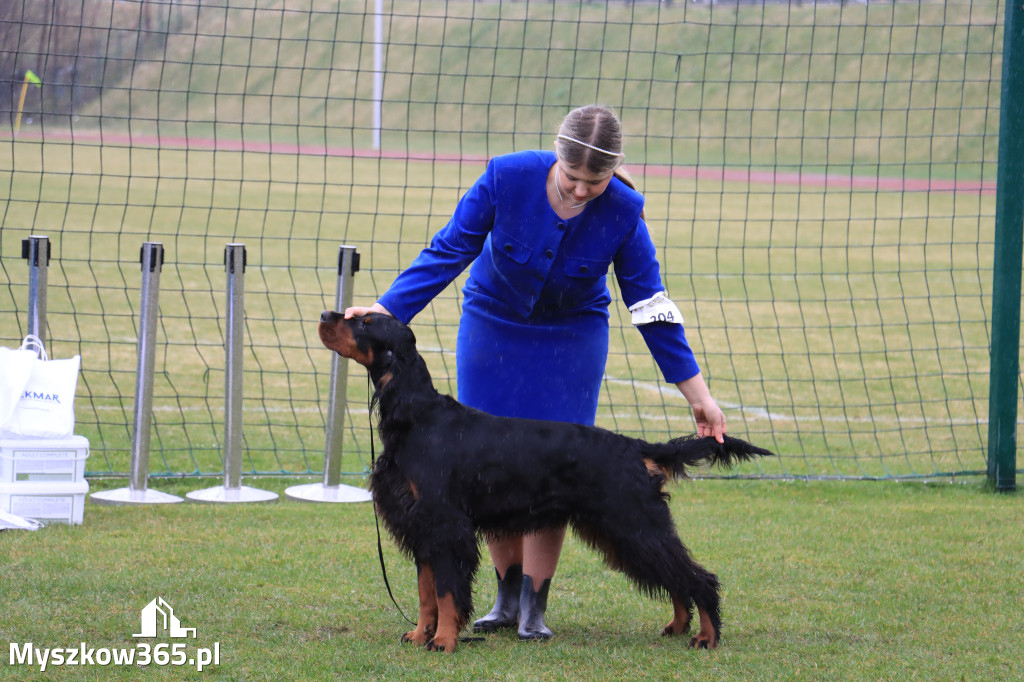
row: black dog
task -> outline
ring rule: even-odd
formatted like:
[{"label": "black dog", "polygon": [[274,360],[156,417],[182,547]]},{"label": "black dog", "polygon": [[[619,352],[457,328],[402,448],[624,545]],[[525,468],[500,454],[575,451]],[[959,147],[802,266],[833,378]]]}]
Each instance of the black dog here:
[{"label": "black dog", "polygon": [[669,594],[675,611],[663,634],[674,635],[688,632],[694,603],[699,615],[699,633],[689,641],[695,647],[717,647],[720,629],[718,579],[693,561],[677,535],[662,487],[668,477],[685,476],[685,467],[703,461],[724,465],[772,453],[730,436],[721,445],[713,438],[686,437],[655,445],[594,427],[557,422],[496,417],[465,406],[435,390],[426,365],[416,349],[413,331],[392,316],[373,314],[345,320],[340,313],[324,311],[318,331],[324,346],[367,367],[373,382],[383,451],[371,475],[370,485],[377,510],[402,550],[413,557],[417,566],[420,607],[417,628],[402,637],[433,650],[454,651],[459,633],[472,613],[472,583],[479,561],[478,535],[502,537],[570,524],[581,538],[603,553],[608,563],[650,594]]}]

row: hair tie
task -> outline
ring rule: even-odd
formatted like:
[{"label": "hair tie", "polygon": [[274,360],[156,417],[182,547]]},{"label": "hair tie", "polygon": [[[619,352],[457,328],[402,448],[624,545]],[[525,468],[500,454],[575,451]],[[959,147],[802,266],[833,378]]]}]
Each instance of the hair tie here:
[{"label": "hair tie", "polygon": [[609,156],[624,158],[624,153],[615,153],[587,143],[572,137],[562,134],[558,134],[557,139],[564,139],[578,144]]}]

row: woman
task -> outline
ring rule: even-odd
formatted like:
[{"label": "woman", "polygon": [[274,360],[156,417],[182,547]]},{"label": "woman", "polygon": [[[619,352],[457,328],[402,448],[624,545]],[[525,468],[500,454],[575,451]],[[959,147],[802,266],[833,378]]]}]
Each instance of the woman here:
[{"label": "woman", "polygon": [[[553,151],[527,151],[496,157],[459,203],[450,221],[373,306],[348,308],[346,317],[374,312],[392,314],[407,323],[471,263],[457,340],[457,396],[462,403],[497,415],[593,424],[608,351],[610,294],[604,277],[612,264],[626,306],[668,382],[676,384],[691,406],[700,435],[722,439],[727,421],[709,391],[686,340],[679,311],[664,291],[654,246],[643,218],[643,199],[620,166],[623,161],[621,128],[615,113],[598,105],[572,110],[562,122]],[[564,539],[565,527],[520,537],[487,539],[499,582],[495,607],[473,626],[477,632],[517,626],[520,639],[547,639],[553,635],[544,622],[547,597]]]}]

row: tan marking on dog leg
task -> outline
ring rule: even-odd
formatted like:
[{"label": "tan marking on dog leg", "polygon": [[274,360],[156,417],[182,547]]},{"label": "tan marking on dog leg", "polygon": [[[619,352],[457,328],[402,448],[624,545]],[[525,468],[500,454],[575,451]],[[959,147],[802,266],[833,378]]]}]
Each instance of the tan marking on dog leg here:
[{"label": "tan marking on dog leg", "polygon": [[434,636],[438,619],[438,606],[436,598],[436,590],[434,574],[431,567],[425,564],[420,568],[418,578],[419,608],[419,616],[416,629],[403,635],[401,642],[412,642],[421,646],[427,645]]},{"label": "tan marking on dog leg", "polygon": [[701,606],[697,605],[700,627],[696,636],[691,639],[690,646],[696,648],[716,648],[718,645],[718,638],[709,616]]},{"label": "tan marking on dog leg", "polygon": [[673,596],[673,619],[664,629],[662,634],[666,636],[672,636],[684,634],[689,631],[692,617],[690,612],[685,606],[681,600]]},{"label": "tan marking on dog leg", "polygon": [[427,649],[451,653],[455,651],[457,644],[458,636],[461,626],[455,604],[453,594],[449,593],[442,597],[438,595],[436,599],[438,608],[438,622],[436,634],[433,639],[428,645]]}]

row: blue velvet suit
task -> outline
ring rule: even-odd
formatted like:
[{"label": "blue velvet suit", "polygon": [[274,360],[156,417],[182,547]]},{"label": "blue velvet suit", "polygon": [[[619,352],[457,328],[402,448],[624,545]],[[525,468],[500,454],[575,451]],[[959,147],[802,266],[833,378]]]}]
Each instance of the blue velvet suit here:
[{"label": "blue velvet suit", "polygon": [[[552,210],[547,197],[547,175],[556,158],[554,152],[528,151],[496,157],[459,203],[450,221],[378,301],[403,322],[408,322],[472,262],[466,286],[457,347],[458,398],[461,402],[493,414],[591,424],[595,421],[599,393],[608,351],[608,309],[611,299],[605,278],[611,264],[627,307],[664,290],[654,245],[641,215],[643,197],[616,178],[578,216],[563,220]],[[667,381],[675,384],[700,372],[680,324],[654,323],[638,327]]]}]

